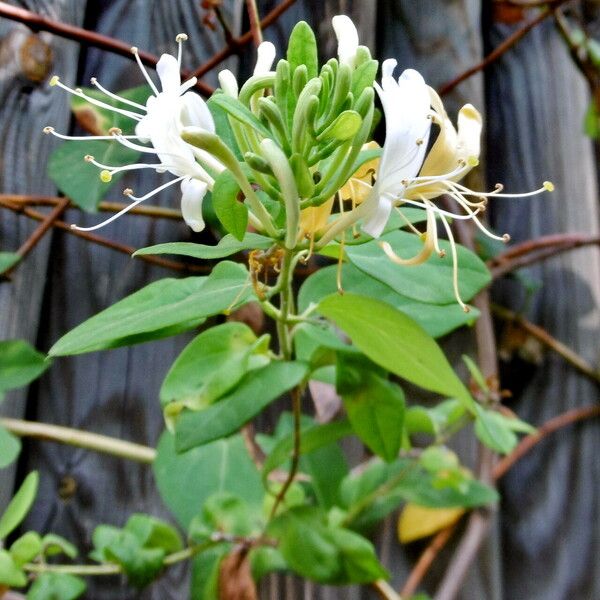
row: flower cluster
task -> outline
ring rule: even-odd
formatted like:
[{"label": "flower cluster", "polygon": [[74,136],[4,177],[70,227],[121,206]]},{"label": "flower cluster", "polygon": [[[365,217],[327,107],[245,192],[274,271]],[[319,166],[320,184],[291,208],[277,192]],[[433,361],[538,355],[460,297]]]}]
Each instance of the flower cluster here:
[{"label": "flower cluster", "polygon": [[[460,109],[456,129],[437,94],[416,70],[408,69],[395,79],[396,60],[383,61],[380,82],[375,81],[378,65],[366,47],[360,45],[357,30],[349,18],[342,15],[333,18],[333,27],[338,40],[338,59],[330,59],[319,71],[315,54],[292,48],[273,70],[275,47],[267,41],[260,45],[254,74],[241,86],[228,69],[218,74],[221,90],[213,96],[214,104],[226,113],[242,162],[224,142],[206,102],[193,91],[197,79],[180,80],[183,34],[177,35],[178,57],[163,54],[157,65],[160,91],[142,64],[136,48],[131,49],[152,92],[145,106],[108,91],[92,78],[92,84],[112,101],[108,103],[68,87],[55,76],[51,83],[104,109],[114,111],[135,121],[135,135],[125,135],[114,127],[108,136],[98,136],[146,154],[154,154],[159,162],[116,166],[102,164],[90,155],[84,158],[99,168],[102,181],[109,181],[115,173],[141,168],[170,173],[175,178],[140,197],[125,189],[132,202],[127,208],[88,230],[103,227],[143,201],[179,182],[181,189],[181,211],[186,223],[195,231],[203,230],[202,199],[221,177],[232,176],[245,200],[249,225],[288,249],[309,254],[341,239],[347,230],[359,226],[374,239],[382,236],[394,211],[403,217],[403,206],[417,207],[426,212],[426,228],[422,233],[406,218],[404,224],[421,237],[424,246],[416,256],[400,257],[384,239],[379,243],[389,259],[404,266],[424,263],[434,252],[443,255],[438,239],[438,227],[444,229],[450,243],[454,272],[454,290],[457,301],[468,311],[459,294],[456,247],[450,223],[454,219],[468,219],[490,238],[506,241],[508,236],[496,236],[479,219],[490,197],[527,196],[553,189],[548,181],[538,190],[524,194],[504,194],[500,185],[490,192],[474,191],[459,183],[479,161],[482,118],[470,103]],[[382,148],[372,141],[376,93],[380,99],[385,120],[385,140]],[[48,126],[45,131],[63,139],[91,139],[61,135]]]}]

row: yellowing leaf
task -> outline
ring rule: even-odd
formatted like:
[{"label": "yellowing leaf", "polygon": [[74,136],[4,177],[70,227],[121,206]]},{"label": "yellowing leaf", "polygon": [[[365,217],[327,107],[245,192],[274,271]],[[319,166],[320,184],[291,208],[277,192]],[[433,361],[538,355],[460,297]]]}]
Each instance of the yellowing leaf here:
[{"label": "yellowing leaf", "polygon": [[466,511],[462,508],[429,508],[410,503],[407,503],[402,511],[398,521],[398,536],[401,543],[408,543],[431,535],[455,523]]}]

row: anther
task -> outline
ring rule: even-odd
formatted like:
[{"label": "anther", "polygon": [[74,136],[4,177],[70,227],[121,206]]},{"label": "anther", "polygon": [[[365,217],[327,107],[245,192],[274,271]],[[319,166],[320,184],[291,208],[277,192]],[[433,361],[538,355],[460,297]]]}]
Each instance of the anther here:
[{"label": "anther", "polygon": [[177,43],[183,42],[188,40],[188,35],[184,33],[179,33],[176,37],[175,39]]},{"label": "anther", "polygon": [[74,90],[76,94],[82,94],[83,92],[81,88],[75,88]]},{"label": "anther", "polygon": [[112,179],[112,174],[107,170],[102,170],[100,173],[100,180],[105,183],[109,183]]},{"label": "anther", "polygon": [[555,188],[554,184],[550,181],[544,181],[543,184],[543,186],[547,191],[552,192],[556,189]]},{"label": "anther", "polygon": [[133,45],[130,49],[131,53],[135,55],[138,54],[138,48],[134,46]]},{"label": "anther", "polygon": [[54,128],[50,126],[47,126],[43,128],[43,133],[47,134],[51,134],[54,130]]},{"label": "anther", "polygon": [[468,165],[472,167],[477,167],[479,164],[479,159],[475,156],[469,156],[467,160]]},{"label": "anther", "polygon": [[495,187],[495,190],[500,191],[502,191],[504,189],[504,185],[500,183],[496,183],[494,187]]},{"label": "anther", "polygon": [[463,312],[465,313],[469,313],[471,310],[469,306],[465,305],[463,305]]},{"label": "anther", "polygon": [[132,195],[133,195],[133,191],[131,188],[127,188],[123,190],[123,195],[128,197]]},{"label": "anther", "polygon": [[116,127],[111,127],[108,131],[109,135],[122,135],[122,131],[120,128]]},{"label": "anther", "polygon": [[424,140],[422,138],[418,138],[416,141],[416,145],[419,146],[423,144]]},{"label": "anther", "polygon": [[97,79],[95,77],[91,77],[90,79],[90,83],[93,85],[95,85],[97,83]]},{"label": "anther", "polygon": [[502,237],[502,241],[505,243],[508,243],[510,241],[511,237],[508,233],[504,233]]},{"label": "anther", "polygon": [[55,75],[50,79],[49,84],[51,86],[56,86],[58,83],[60,79],[59,76]]},{"label": "anther", "polygon": [[442,249],[443,250],[440,250],[438,254],[439,258],[444,258],[446,255],[446,251]]},{"label": "anther", "polygon": [[94,160],[94,156],[88,154],[84,156],[84,160],[87,162],[93,162]]}]

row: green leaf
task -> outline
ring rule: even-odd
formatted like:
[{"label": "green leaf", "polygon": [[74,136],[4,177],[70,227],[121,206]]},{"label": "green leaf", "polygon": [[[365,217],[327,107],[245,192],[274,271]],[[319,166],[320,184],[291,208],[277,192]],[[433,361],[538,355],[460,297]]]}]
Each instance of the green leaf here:
[{"label": "green leaf", "polygon": [[273,245],[273,241],[269,238],[252,232],[246,232],[244,239],[240,241],[230,234],[225,235],[216,246],[206,245],[187,242],[177,242],[160,244],[140,249],[135,252],[133,256],[147,255],[170,254],[193,257],[200,259],[217,259],[229,256],[248,249],[260,249],[264,250],[269,248]]},{"label": "green leaf", "polygon": [[270,132],[252,112],[238,100],[225,94],[220,93],[212,96],[211,99],[213,104],[224,111],[231,117],[245,125],[252,128],[264,138],[271,138],[272,136]]},{"label": "green leaf", "polygon": [[84,322],[61,338],[50,350],[50,356],[71,355],[128,345],[175,334],[195,327],[207,317],[227,310],[242,303],[251,293],[246,269],[241,264],[225,261],[218,264],[208,277],[190,277],[182,279],[165,279],[152,283]]},{"label": "green leaf", "polygon": [[0,252],[0,275],[4,274],[7,271],[21,260],[21,256],[19,254],[12,252],[6,252],[2,251],[4,252]]},{"label": "green leaf", "polygon": [[290,509],[272,521],[268,527],[267,533],[279,539],[279,549],[291,569],[302,576],[323,583],[341,584],[348,583],[366,583],[389,576],[377,560],[372,544],[357,534],[345,529],[328,525],[323,512],[312,507],[303,506]]},{"label": "green leaf", "polygon": [[39,476],[37,471],[33,471],[26,477],[21,486],[8,505],[4,513],[0,518],[0,540],[6,538],[23,520],[29,511],[36,497],[39,481]]},{"label": "green leaf", "polygon": [[460,399],[469,409],[473,410],[474,403],[468,391],[454,372],[437,343],[414,321],[388,304],[374,299],[349,293],[342,296],[336,295],[328,296],[318,304],[318,311],[333,321],[351,338],[352,342],[374,362],[391,372],[423,388]]},{"label": "green leaf", "polygon": [[378,61],[374,60],[369,60],[355,69],[352,75],[352,85],[351,90],[354,98],[358,99],[363,90],[372,86],[377,74],[378,68]]},{"label": "green leaf", "polygon": [[99,162],[107,165],[118,166],[135,163],[140,156],[139,152],[123,146],[115,140],[92,140],[88,141],[77,141],[69,140],[65,141],[52,152],[48,161],[47,171],[49,176],[59,189],[78,206],[86,211],[95,212],[100,201],[106,194],[110,188],[124,176],[124,171],[115,174],[108,184],[100,180],[100,170],[92,164],[84,160],[85,155],[91,155]]},{"label": "green leaf", "polygon": [[75,600],[83,595],[86,590],[86,583],[80,578],[69,574],[57,573],[41,573],[35,580],[27,594],[27,600]]},{"label": "green leaf", "polygon": [[356,354],[338,353],[337,371],[337,388],[342,398],[349,419],[355,432],[370,450],[387,461],[396,459],[401,445],[405,408],[404,393],[400,387],[388,381],[370,368],[365,368],[365,358]]},{"label": "green leaf", "polygon": [[[413,266],[398,265],[387,259],[377,240],[365,244],[348,246],[345,250],[349,260],[362,271],[384,283],[397,292],[413,299],[434,304],[449,304],[454,302],[452,262],[449,242],[440,240],[440,247],[446,250],[446,257],[441,258],[435,253],[424,264]],[[490,275],[484,263],[474,254],[464,247],[457,245],[460,296],[465,300],[469,300],[490,282]],[[400,256],[405,258],[413,256],[422,250],[423,244],[416,234],[399,231],[395,231],[383,236],[380,240],[390,243],[393,251]]]},{"label": "green leaf", "polygon": [[6,550],[0,549],[0,586],[15,587],[24,587],[27,583],[27,579],[26,575],[16,563],[11,556]]},{"label": "green leaf", "polygon": [[244,238],[248,223],[248,210],[240,196],[241,190],[233,174],[229,170],[225,170],[216,178],[212,194],[212,203],[216,216],[228,232],[241,242]]},{"label": "green leaf", "polygon": [[187,529],[193,517],[197,515],[207,498],[217,492],[225,491],[244,498],[250,504],[261,507],[264,493],[259,473],[249,456],[241,436],[236,436],[199,447],[182,454],[176,453],[174,436],[166,431],[160,438],[157,450],[157,456],[153,466],[154,473],[159,491],[163,500],[183,528]]},{"label": "green leaf", "polygon": [[[413,319],[430,335],[437,338],[442,336],[457,328],[473,322],[479,315],[478,309],[472,309],[469,313],[465,313],[456,302],[445,305],[439,305],[420,302],[406,296],[399,294],[387,285],[369,276],[350,264],[343,264],[342,269],[342,283],[344,291],[381,300],[393,306]],[[320,269],[307,278],[300,290],[298,303],[301,311],[306,310],[311,302],[317,303],[326,296],[337,292],[337,265],[332,265]]]},{"label": "green leaf", "polygon": [[[252,353],[256,348],[257,338],[249,327],[240,322],[229,322],[209,329],[203,332],[187,345],[178,357],[167,374],[160,391],[160,401],[163,406],[175,401],[180,402],[179,411],[185,407],[194,410],[204,408],[212,403],[235,386],[251,366],[250,361]],[[265,355],[261,361],[257,355],[258,365],[269,360]]]},{"label": "green leaf", "polygon": [[0,342],[0,393],[4,392],[11,389],[22,387],[39,377],[51,364],[45,360],[44,355],[35,350],[31,345],[24,341],[20,340],[6,340]]},{"label": "green leaf", "polygon": [[191,600],[219,600],[218,587],[219,569],[221,560],[229,551],[229,544],[220,544],[204,551],[194,558],[192,565],[191,590],[190,596]]},{"label": "green leaf", "polygon": [[348,110],[341,113],[318,137],[318,141],[325,141],[333,139],[340,141],[347,140],[355,136],[359,130],[362,123],[362,119],[358,113],[352,110]]},{"label": "green leaf", "polygon": [[77,548],[72,543],[60,536],[55,534],[49,533],[42,538],[43,552],[45,556],[49,557],[63,554],[71,559],[75,558],[78,554]]},{"label": "green leaf", "polygon": [[0,469],[9,465],[15,461],[21,450],[21,444],[20,440],[9,432],[4,427],[0,426]]},{"label": "green leaf", "polygon": [[297,362],[275,362],[247,374],[232,393],[215,404],[200,412],[187,412],[182,414],[176,425],[176,447],[178,451],[184,451],[228,435],[234,432],[284,393],[300,383],[307,373],[307,366]]},{"label": "green leaf", "polygon": [[[235,137],[228,118],[227,112],[214,101],[215,96],[213,96],[207,100],[208,107],[213,117],[216,133],[235,155],[238,160],[242,161],[242,155],[236,142]],[[218,91],[216,95],[220,94]]]},{"label": "green leaf", "polygon": [[18,538],[11,546],[9,552],[14,561],[17,566],[21,567],[26,563],[30,562],[40,554],[42,550],[42,543],[40,535],[36,532],[30,531]]},{"label": "green leaf", "polygon": [[290,36],[287,51],[287,60],[290,65],[290,70],[293,75],[296,68],[302,65],[306,66],[308,81],[318,75],[318,56],[316,39],[313,31],[306,21],[301,21],[295,25]]},{"label": "green leaf", "polygon": [[149,515],[138,513],[131,516],[126,523],[124,530],[133,533],[144,548],[155,548],[162,549],[167,554],[177,552],[183,548],[183,544],[180,536],[176,529],[167,523]]},{"label": "green leaf", "polygon": [[600,135],[600,115],[597,106],[596,102],[593,98],[586,112],[584,119],[584,133],[593,139],[597,139]]},{"label": "green leaf", "polygon": [[525,433],[529,434],[535,432],[535,429],[520,419],[507,417],[498,412],[478,407],[475,425],[475,433],[481,442],[493,450],[502,454],[508,454],[516,447],[518,440],[515,432]]}]

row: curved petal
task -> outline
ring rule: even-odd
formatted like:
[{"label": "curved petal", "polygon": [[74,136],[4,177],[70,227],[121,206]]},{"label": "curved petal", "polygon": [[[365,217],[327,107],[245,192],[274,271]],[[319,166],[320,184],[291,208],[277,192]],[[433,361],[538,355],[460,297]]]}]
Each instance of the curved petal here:
[{"label": "curved petal", "polygon": [[337,15],[332,18],[332,23],[338,42],[338,56],[340,64],[346,64],[352,68],[355,68],[356,56],[359,43],[359,39],[357,30],[351,19],[345,15]]},{"label": "curved petal", "polygon": [[180,119],[182,127],[193,126],[197,126],[203,128],[211,133],[215,133],[215,127],[214,120],[206,102],[197,94],[193,92],[186,92],[181,98],[182,105]]},{"label": "curved petal", "polygon": [[384,63],[382,68],[383,74],[381,86],[375,85],[382,102],[386,123],[386,137],[377,178],[381,193],[399,194],[404,190],[405,181],[416,176],[423,162],[431,129],[430,102],[428,87],[420,74],[413,69],[405,70],[396,83],[392,75],[395,61],[388,59]]},{"label": "curved petal", "polygon": [[373,197],[373,200],[369,199],[364,202],[369,202],[373,201],[374,205],[363,222],[362,229],[374,238],[378,238],[382,233],[389,218],[394,202],[393,198],[385,194],[381,194]]},{"label": "curved petal", "polygon": [[258,75],[264,74],[270,71],[276,56],[276,50],[274,45],[270,42],[265,41],[260,44],[257,49],[257,60],[253,74]]},{"label": "curved petal", "polygon": [[164,53],[159,60],[156,67],[157,73],[161,82],[162,91],[171,94],[175,94],[179,95],[179,89],[181,84],[181,80],[178,61],[175,57]]},{"label": "curved petal", "polygon": [[187,179],[181,182],[182,199],[181,200],[181,209],[183,217],[188,226],[195,232],[199,232],[203,230],[205,226],[202,214],[202,204],[207,188],[207,184],[195,179]]}]

